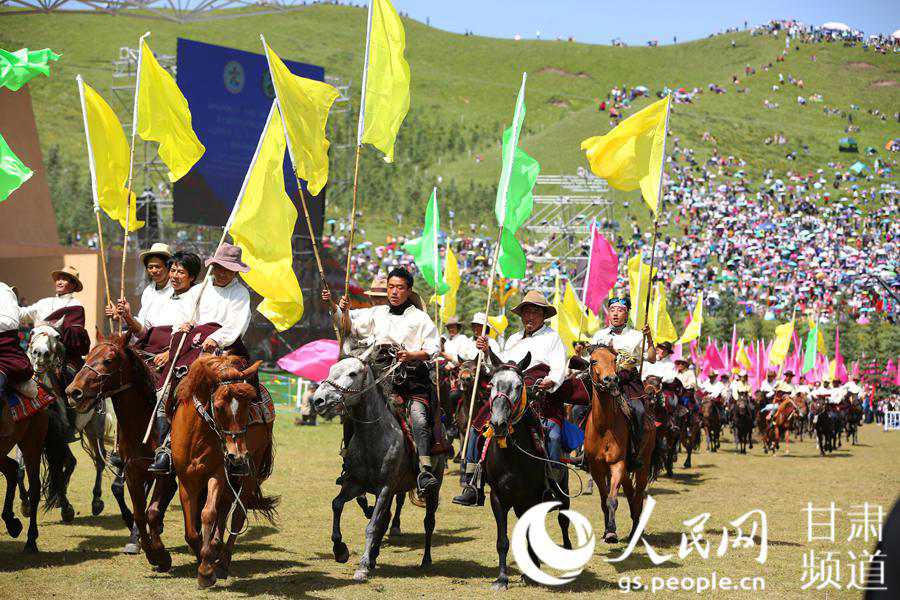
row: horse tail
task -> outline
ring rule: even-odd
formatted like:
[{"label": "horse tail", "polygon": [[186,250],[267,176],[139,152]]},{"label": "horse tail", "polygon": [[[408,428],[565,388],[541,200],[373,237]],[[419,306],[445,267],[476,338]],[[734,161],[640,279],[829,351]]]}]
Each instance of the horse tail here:
[{"label": "horse tail", "polygon": [[267,448],[264,456],[256,472],[256,486],[254,491],[244,500],[244,504],[247,510],[251,510],[265,519],[274,526],[276,525],[277,513],[277,507],[280,502],[280,496],[266,496],[262,494],[261,484],[271,475],[274,464],[274,440],[272,439]]},{"label": "horse tail", "polygon": [[48,427],[42,453],[45,474],[41,487],[41,493],[44,498],[44,511],[60,507],[64,498],[74,466],[75,460],[66,441],[66,428],[60,416],[54,410],[46,410],[49,417]]}]

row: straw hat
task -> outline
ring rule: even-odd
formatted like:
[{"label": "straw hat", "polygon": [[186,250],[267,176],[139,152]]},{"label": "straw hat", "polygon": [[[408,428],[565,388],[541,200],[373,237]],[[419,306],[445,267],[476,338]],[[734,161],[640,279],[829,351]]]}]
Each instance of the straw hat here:
[{"label": "straw hat", "polygon": [[447,327],[454,326],[460,327],[461,323],[457,316],[451,316],[445,323],[446,328]]},{"label": "straw hat", "polygon": [[242,251],[240,247],[227,243],[222,243],[216,250],[215,254],[204,262],[207,267],[213,264],[218,265],[230,271],[245,273],[249,271],[250,267],[241,260],[242,256]]},{"label": "straw hat", "polygon": [[171,250],[168,244],[157,242],[152,244],[150,248],[139,253],[139,258],[146,267],[147,261],[150,257],[157,256],[163,259],[164,262],[172,256]]},{"label": "straw hat", "polygon": [[556,308],[549,304],[544,295],[539,290],[529,290],[523,299],[512,311],[514,313],[521,317],[521,310],[527,305],[533,305],[543,310],[545,320],[551,318],[557,314]]},{"label": "straw hat", "polygon": [[370,297],[387,297],[387,279],[379,274],[372,282],[369,289],[364,294]]},{"label": "straw hat", "polygon": [[74,266],[67,265],[62,268],[63,269],[51,271],[51,279],[55,280],[57,277],[62,276],[71,280],[75,284],[74,292],[79,292],[83,290],[83,287],[78,270]]},{"label": "straw hat", "polygon": [[477,325],[486,327],[489,329],[494,329],[488,321],[484,312],[476,312],[473,316],[470,325]]}]

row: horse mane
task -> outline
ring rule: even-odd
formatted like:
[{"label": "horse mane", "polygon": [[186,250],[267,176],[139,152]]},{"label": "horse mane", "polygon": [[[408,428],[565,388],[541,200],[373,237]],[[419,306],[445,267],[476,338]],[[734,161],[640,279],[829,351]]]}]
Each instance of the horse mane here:
[{"label": "horse mane", "polygon": [[[212,368],[216,365],[221,364],[240,372],[240,366],[244,359],[239,356],[228,354],[222,355],[202,355],[193,362],[188,372],[178,386],[178,390],[184,389],[185,393],[180,395],[183,402],[200,392],[202,396],[208,395],[204,391],[208,392],[218,381],[218,375]],[[234,395],[243,400],[252,401],[257,392],[252,385],[245,383],[247,389],[240,388],[233,390]]]},{"label": "horse mane", "polygon": [[112,334],[104,340],[112,344],[121,350],[125,356],[130,368],[131,379],[135,383],[143,387],[145,391],[149,391],[155,393],[155,377],[142,357],[127,343],[130,336],[127,332],[120,334]]}]

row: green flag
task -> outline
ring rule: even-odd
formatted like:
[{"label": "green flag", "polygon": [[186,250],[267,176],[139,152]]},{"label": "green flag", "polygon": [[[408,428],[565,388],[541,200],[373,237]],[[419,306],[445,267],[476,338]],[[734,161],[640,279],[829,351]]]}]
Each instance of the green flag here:
[{"label": "green flag", "polygon": [[819,335],[818,322],[809,330],[805,345],[804,361],[801,373],[802,375],[814,369],[816,361],[818,348],[818,341]]},{"label": "green flag", "polygon": [[495,208],[495,215],[502,229],[499,262],[500,273],[505,277],[512,279],[521,279],[525,276],[526,260],[525,254],[514,235],[531,215],[533,207],[532,191],[540,170],[540,164],[517,146],[526,112],[524,100],[526,73],[523,78],[516,104],[513,123],[503,134],[502,155],[502,165]]},{"label": "green flag", "polygon": [[34,174],[27,166],[25,166],[22,162],[12,151],[0,134],[0,202],[6,200],[12,192],[17,189]]},{"label": "green flag", "polygon": [[13,91],[17,91],[30,80],[40,74],[48,77],[50,72],[48,61],[58,61],[59,56],[49,49],[30,51],[25,47],[14,52],[9,52],[0,48],[0,87],[5,87]]},{"label": "green flag", "polygon": [[432,287],[437,295],[446,294],[450,289],[449,285],[445,282],[441,270],[441,261],[438,246],[438,237],[440,228],[439,215],[436,193],[436,188],[434,188],[426,210],[425,221],[422,236],[413,240],[406,242],[403,247],[407,252],[413,255],[416,264],[427,284]]}]

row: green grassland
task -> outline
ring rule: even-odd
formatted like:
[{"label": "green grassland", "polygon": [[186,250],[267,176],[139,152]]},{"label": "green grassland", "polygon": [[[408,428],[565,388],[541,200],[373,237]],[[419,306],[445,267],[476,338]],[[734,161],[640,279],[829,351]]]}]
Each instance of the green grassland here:
[{"label": "green grassland", "polygon": [[[620,48],[559,41],[516,41],[452,34],[406,18],[407,54],[412,73],[412,109],[398,144],[396,164],[385,165],[366,147],[362,171],[363,226],[374,239],[386,233],[397,211],[417,221],[428,190],[441,175],[445,186],[455,188],[444,199],[457,207],[458,224],[470,219],[480,223],[492,203],[492,191],[499,167],[499,136],[511,114],[522,71],[528,71],[526,131],[521,145],[542,163],[544,173],[572,173],[586,162],[579,148],[580,140],[609,130],[608,116],[595,108],[613,85],[702,88],[713,82],[729,90],[724,96],[705,91],[692,105],[675,105],[670,131],[702,158],[713,148],[700,137],[707,131],[717,139],[719,153],[746,159],[749,179],[759,183],[763,170],[771,167],[780,177],[788,168],[807,172],[836,159],[848,166],[856,158],[838,154],[837,145],[847,120],[822,113],[823,105],[848,110],[853,103],[862,109],[853,113],[860,149],[874,145],[884,158],[884,142],[900,134],[900,126],[890,117],[900,103],[898,57],[834,44],[801,45],[782,63],[774,62],[784,47],[784,37],[729,34],[672,46]],[[174,53],[177,36],[260,52],[259,33],[285,58],[314,63],[352,83],[351,95],[358,104],[366,12],[358,7],[309,6],[286,13],[186,24],[122,16],[52,14],[3,17],[0,47],[50,47],[63,55],[49,80],[40,78],[30,86],[44,152],[55,146],[85,173],[82,126],[74,77],[77,72],[109,99],[113,83],[111,63],[121,46],[134,46],[140,33],[152,29],[151,46],[158,53]],[[346,215],[350,186],[336,185],[329,193],[329,214]],[[780,72],[804,80],[804,91],[786,83],[779,92],[770,91]],[[331,124],[332,135],[349,139],[354,119]],[[801,107],[795,102],[797,95],[823,94],[824,102]],[[789,139],[784,146],[764,146],[763,138],[781,132]],[[332,173],[348,173],[349,151],[332,164]],[[730,79],[736,73],[750,92],[737,95]],[[864,111],[875,108],[890,115],[885,122]],[[748,63],[758,74],[745,80],[742,71]],[[778,110],[765,109],[763,99],[781,104]],[[784,159],[792,149],[800,154],[795,162]],[[128,110],[111,101],[125,121]],[[770,61],[775,66],[767,72],[761,68]]]},{"label": "green grassland", "polygon": [[[90,516],[90,488],[94,477],[81,450],[69,496],[78,513],[73,525],[62,524],[57,510],[41,515],[38,556],[22,555],[22,542],[0,532],[0,597],[123,599],[218,598],[386,598],[497,598],[488,586],[497,574],[494,522],[489,508],[464,508],[449,502],[458,490],[455,464],[446,476],[437,517],[433,567],[425,573],[419,569],[423,541],[422,511],[407,503],[402,515],[402,536],[387,540],[369,584],[353,584],[352,578],[364,541],[364,520],[355,502],[345,506],[342,534],[352,553],[349,564],[336,564],[331,555],[331,500],[338,490],[332,483],[341,467],[337,452],[341,428],[336,422],[297,428],[290,413],[278,413],[275,430],[277,452],[274,473],[265,486],[267,493],[281,495],[277,529],[252,519],[252,529],[238,541],[231,579],[206,592],[196,589],[196,565],[184,542],[181,510],[176,498],[165,521],[164,543],[174,552],[171,574],[154,573],[143,556],[124,556],[120,551],[126,539],[105,480],[106,511],[98,517]],[[641,544],[630,558],[617,565],[603,560],[619,556],[626,545],[608,546],[598,539],[594,554],[583,573],[561,590],[521,585],[514,566],[510,598],[557,598],[561,592],[577,598],[621,598],[620,578],[639,576],[646,585],[655,577],[744,577],[765,577],[765,589],[758,592],[673,592],[641,593],[637,597],[802,599],[861,597],[861,592],[845,589],[850,580],[849,552],[871,551],[875,542],[851,538],[854,506],[867,502],[888,511],[900,489],[900,473],[895,458],[900,450],[900,435],[870,424],[862,427],[859,445],[820,458],[813,442],[792,443],[790,455],[765,456],[757,445],[747,456],[735,454],[727,433],[720,452],[695,454],[693,469],[676,468],[675,476],[652,483],[649,492],[657,501],[645,537],[657,552],[676,555],[671,561],[654,567]],[[768,558],[763,566],[756,562],[758,548],[730,548],[723,557],[715,556],[724,529],[734,519],[753,509],[765,510],[768,522]],[[830,550],[841,560],[840,589],[802,590],[804,555],[812,549],[820,559]],[[822,540],[807,541],[806,502],[819,509],[835,502],[837,513],[834,543]],[[677,555],[682,536],[691,529],[684,521],[708,511],[703,537],[711,543],[710,557],[704,560],[695,550],[681,560]],[[576,497],[573,508],[588,517],[598,537],[603,527],[598,495]],[[618,511],[619,530],[627,535],[630,525],[624,500]],[[559,544],[555,520],[550,518],[547,527]],[[813,535],[826,533],[817,527]]]}]

